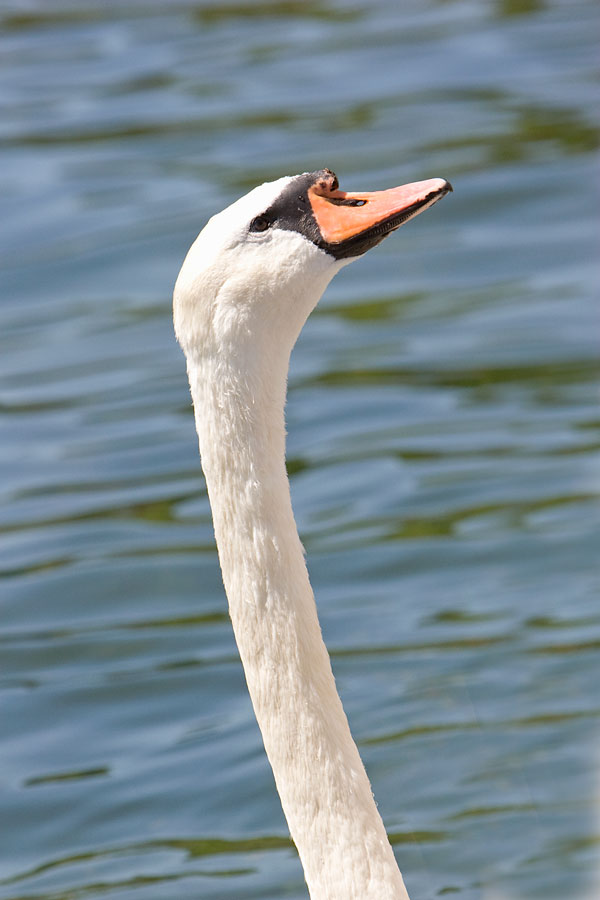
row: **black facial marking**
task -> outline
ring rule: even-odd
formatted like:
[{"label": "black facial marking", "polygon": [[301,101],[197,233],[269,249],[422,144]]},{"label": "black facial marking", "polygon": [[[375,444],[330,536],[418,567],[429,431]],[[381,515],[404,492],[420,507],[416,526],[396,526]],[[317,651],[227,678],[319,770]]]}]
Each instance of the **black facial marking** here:
[{"label": "black facial marking", "polygon": [[327,170],[318,172],[306,173],[296,177],[288,184],[270,207],[258,218],[268,220],[272,227],[299,232],[322,249],[326,249],[316,222],[308,196],[308,189],[321,179]]}]

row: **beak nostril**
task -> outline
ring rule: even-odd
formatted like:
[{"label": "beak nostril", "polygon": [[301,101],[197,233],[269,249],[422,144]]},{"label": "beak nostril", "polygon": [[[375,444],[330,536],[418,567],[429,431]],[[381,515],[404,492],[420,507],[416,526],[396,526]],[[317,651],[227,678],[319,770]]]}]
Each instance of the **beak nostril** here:
[{"label": "beak nostril", "polygon": [[361,207],[367,204],[369,202],[365,199],[361,199],[344,197],[337,197],[333,198],[328,198],[328,202],[329,202],[337,206],[356,207]]}]

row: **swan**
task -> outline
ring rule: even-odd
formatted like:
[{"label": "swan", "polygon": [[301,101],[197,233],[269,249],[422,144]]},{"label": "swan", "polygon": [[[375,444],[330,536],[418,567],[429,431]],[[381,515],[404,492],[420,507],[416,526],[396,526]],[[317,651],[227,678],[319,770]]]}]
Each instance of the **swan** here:
[{"label": "swan", "polygon": [[174,289],[174,323],[177,339],[185,353],[202,463],[212,511],[215,536],[230,615],[250,695],[288,825],[299,854],[311,900],[408,900],[408,895],[337,691],[292,510],[285,460],[284,411],[290,353],[307,318],[335,273],[452,190],[447,180],[436,178],[377,192],[343,193],[333,172],[325,169],[264,183],[209,220],[187,253]]}]

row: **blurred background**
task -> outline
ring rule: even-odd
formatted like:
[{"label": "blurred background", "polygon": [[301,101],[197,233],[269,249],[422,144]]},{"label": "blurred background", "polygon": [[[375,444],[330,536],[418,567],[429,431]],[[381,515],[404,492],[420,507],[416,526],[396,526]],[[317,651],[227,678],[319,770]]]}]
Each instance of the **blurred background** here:
[{"label": "blurred background", "polygon": [[600,837],[597,814],[600,705],[598,315],[598,217],[594,166],[598,144],[597,37],[600,14],[596,0],[339,0],[207,2],[190,0],[5,0],[0,5],[0,233],[1,701],[2,900],[234,900],[308,897],[252,713],[227,614],[198,454],[183,357],[172,336],[171,289],[188,246],[209,216],[262,180],[329,166],[346,189],[377,189],[434,176],[449,177],[456,192],[336,278],[306,328],[293,355],[288,407],[289,465],[295,509],[337,682],[412,898],[591,898]]}]

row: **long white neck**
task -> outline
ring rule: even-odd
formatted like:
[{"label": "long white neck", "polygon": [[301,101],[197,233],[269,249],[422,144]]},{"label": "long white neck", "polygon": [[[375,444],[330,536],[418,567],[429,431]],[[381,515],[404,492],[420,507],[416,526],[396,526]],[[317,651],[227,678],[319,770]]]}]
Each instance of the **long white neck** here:
[{"label": "long white neck", "polygon": [[289,352],[274,353],[249,377],[246,367],[220,356],[187,360],[203,466],[213,514],[215,533],[232,622],[252,701],[291,834],[299,853],[312,900],[409,900],[336,688],[327,651],[322,638],[314,600],[294,519],[285,464],[284,410]]}]

